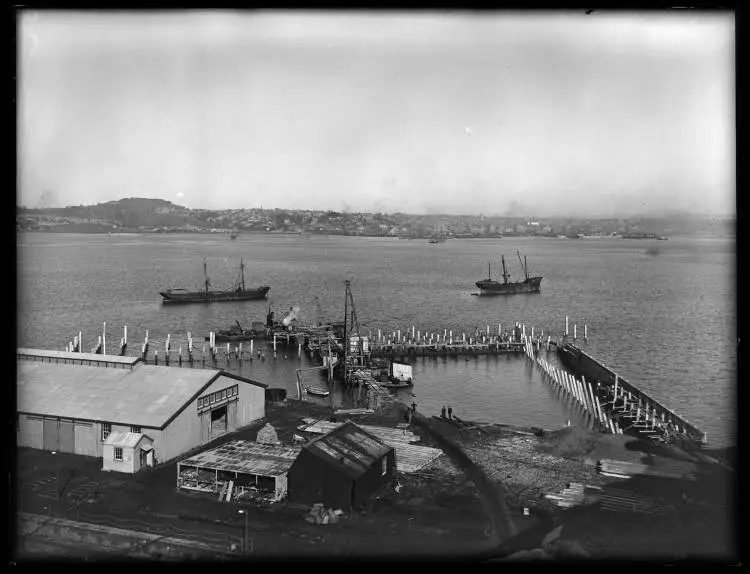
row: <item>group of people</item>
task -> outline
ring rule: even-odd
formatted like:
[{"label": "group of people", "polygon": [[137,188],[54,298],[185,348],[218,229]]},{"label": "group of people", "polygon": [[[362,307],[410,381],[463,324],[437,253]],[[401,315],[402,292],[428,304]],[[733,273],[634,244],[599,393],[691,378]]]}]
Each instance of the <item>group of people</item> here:
[{"label": "group of people", "polygon": [[[452,407],[448,406],[447,409],[447,418],[452,421],[452,411],[453,413]],[[446,408],[444,405],[441,410],[441,418],[446,418]]]}]

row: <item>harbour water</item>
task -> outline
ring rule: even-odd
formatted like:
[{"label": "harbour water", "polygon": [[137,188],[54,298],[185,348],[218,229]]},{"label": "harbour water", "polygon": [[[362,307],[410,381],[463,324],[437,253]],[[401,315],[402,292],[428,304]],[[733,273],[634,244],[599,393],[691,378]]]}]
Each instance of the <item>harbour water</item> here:
[{"label": "harbour water", "polygon": [[[615,371],[707,432],[712,446],[735,443],[737,360],[735,240],[731,239],[686,237],[663,242],[604,238],[580,241],[537,238],[451,240],[441,244],[382,238],[279,235],[241,235],[235,242],[223,235],[95,235],[18,234],[18,345],[61,350],[82,330],[85,350],[92,348],[106,320],[109,342],[116,345],[126,324],[130,341],[139,346],[147,329],[152,340],[163,340],[170,332],[174,349],[190,330],[199,349],[208,331],[227,328],[235,322],[264,321],[269,304],[279,316],[292,305],[300,306],[300,321],[342,320],[345,278],[351,280],[359,323],[365,333],[385,329],[468,332],[520,321],[540,332],[560,334],[569,315],[571,333],[576,323],[580,345]],[[421,410],[437,414],[444,404],[464,418],[553,428],[576,416],[521,356],[415,360],[415,400]],[[202,259],[206,256],[213,289],[229,288],[237,278],[240,257],[245,258],[247,286],[271,285],[268,300],[197,305],[163,305],[157,292],[169,287],[197,288],[203,283]],[[506,297],[476,297],[474,282],[487,276],[487,263],[491,261],[493,278],[499,276],[500,255],[504,253],[513,278],[522,276],[515,250],[528,257],[529,273],[544,275],[541,293]],[[270,385],[295,389],[295,369],[309,363],[294,359],[297,348],[289,348],[287,359],[245,362],[241,372]],[[588,326],[589,342],[582,341],[584,322]],[[326,383],[318,377],[316,387]]]}]

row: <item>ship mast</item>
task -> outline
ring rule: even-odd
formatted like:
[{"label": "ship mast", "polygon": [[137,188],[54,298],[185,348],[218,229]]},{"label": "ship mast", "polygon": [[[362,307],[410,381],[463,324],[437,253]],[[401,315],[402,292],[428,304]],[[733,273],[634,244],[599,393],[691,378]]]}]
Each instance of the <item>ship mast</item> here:
[{"label": "ship mast", "polygon": [[491,264],[492,263],[488,262],[488,281],[491,281]]},{"label": "ship mast", "polygon": [[528,280],[528,275],[527,268],[525,262],[526,256],[524,256],[524,260],[522,262],[521,258],[520,253],[517,249],[517,254],[521,265],[525,275],[526,280]]},{"label": "ship mast", "polygon": [[241,275],[241,282],[242,290],[244,293],[245,289],[244,268],[244,264],[242,258],[241,257],[240,267]]},{"label": "ship mast", "polygon": [[504,283],[507,284],[508,282],[508,276],[505,264],[504,255],[502,255],[501,258],[502,258],[503,274]]},{"label": "ship mast", "polygon": [[526,280],[528,281],[529,277],[528,273],[527,260],[526,256],[524,254],[524,268]]}]

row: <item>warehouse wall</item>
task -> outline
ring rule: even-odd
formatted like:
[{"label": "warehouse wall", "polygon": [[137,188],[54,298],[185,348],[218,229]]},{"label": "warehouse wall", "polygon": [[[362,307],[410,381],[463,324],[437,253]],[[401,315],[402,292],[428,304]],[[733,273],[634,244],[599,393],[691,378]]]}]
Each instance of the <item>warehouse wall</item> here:
[{"label": "warehouse wall", "polygon": [[237,427],[238,429],[248,425],[257,420],[265,417],[265,388],[247,383],[243,383],[239,381],[239,404],[237,412]]},{"label": "warehouse wall", "polygon": [[158,462],[163,463],[201,446],[201,422],[198,413],[197,398],[237,385],[238,389],[237,428],[242,428],[265,416],[265,388],[228,377],[220,376],[183,410],[162,432],[162,436],[159,440],[149,432],[143,431],[154,439],[154,448],[156,449]]},{"label": "warehouse wall", "polygon": [[17,446],[23,447],[43,449],[43,421],[41,416],[35,416],[31,415],[19,414],[17,438]]},{"label": "warehouse wall", "polygon": [[75,421],[74,427],[75,445],[75,453],[83,455],[96,457],[101,449],[100,432],[98,423],[83,421]]}]

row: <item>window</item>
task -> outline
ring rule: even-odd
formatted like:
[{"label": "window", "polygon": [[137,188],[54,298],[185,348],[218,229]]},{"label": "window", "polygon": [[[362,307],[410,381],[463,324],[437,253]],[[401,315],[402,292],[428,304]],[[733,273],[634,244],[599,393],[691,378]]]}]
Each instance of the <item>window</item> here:
[{"label": "window", "polygon": [[123,459],[123,449],[119,447],[115,447],[114,450],[114,460],[117,461],[122,461]]},{"label": "window", "polygon": [[134,434],[139,434],[143,431],[142,430],[140,426],[131,426],[130,428],[130,432]]},{"label": "window", "polygon": [[381,461],[381,475],[386,475],[387,473],[387,457],[384,457]]},{"label": "window", "polygon": [[101,428],[101,440],[102,442],[106,441],[106,440],[111,432],[111,424],[109,423],[102,423]]},{"label": "window", "polygon": [[222,400],[227,398],[227,391],[225,390],[221,392],[221,398]]},{"label": "window", "polygon": [[203,407],[203,398],[199,398],[198,401],[198,407],[199,409]]}]

